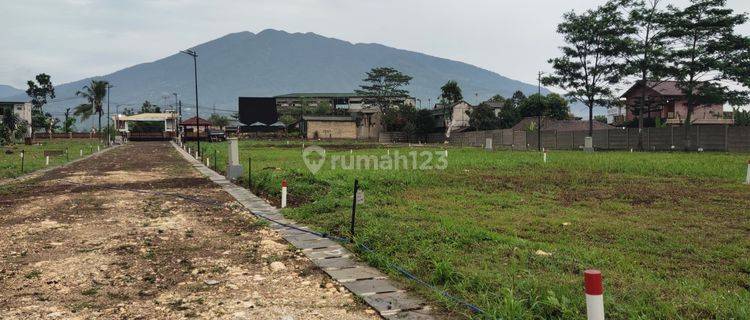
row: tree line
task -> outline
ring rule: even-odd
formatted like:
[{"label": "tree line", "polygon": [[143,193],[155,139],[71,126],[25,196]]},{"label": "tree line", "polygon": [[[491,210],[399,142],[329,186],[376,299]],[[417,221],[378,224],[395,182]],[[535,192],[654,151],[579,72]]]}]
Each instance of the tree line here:
[{"label": "tree line", "polygon": [[[685,94],[687,114],[684,120],[684,144],[686,149],[690,148],[689,130],[694,110],[701,106],[727,103],[735,106],[747,104],[750,81],[750,38],[736,33],[734,28],[747,22],[747,14],[735,12],[726,6],[726,0],[692,0],[684,7],[678,7],[661,0],[611,0],[600,6],[578,13],[572,11],[565,14],[556,31],[564,37],[565,45],[561,47],[562,56],[548,60],[554,71],[542,80],[545,85],[555,86],[564,89],[569,100],[582,102],[588,107],[589,119],[593,120],[593,107],[614,107],[622,104],[613,94],[613,86],[629,79],[646,88],[653,88],[667,81],[673,81]],[[643,129],[643,114],[661,107],[664,102],[643,92],[635,105],[624,106],[638,116],[639,129]],[[642,149],[642,137],[639,132],[639,145]],[[590,124],[589,133],[591,137],[593,129]]]}]

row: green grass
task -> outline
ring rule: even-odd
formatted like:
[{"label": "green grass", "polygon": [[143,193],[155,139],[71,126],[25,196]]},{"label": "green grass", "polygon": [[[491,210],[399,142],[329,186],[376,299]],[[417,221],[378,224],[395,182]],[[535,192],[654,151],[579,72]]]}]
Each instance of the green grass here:
[{"label": "green grass", "polygon": [[[583,271],[592,267],[603,271],[606,315],[610,319],[674,319],[685,318],[750,319],[750,187],[743,183],[750,154],[708,153],[655,153],[551,151],[546,165],[538,152],[497,151],[489,152],[473,148],[449,148],[448,169],[421,171],[331,170],[327,163],[315,176],[304,167],[299,143],[240,142],[242,165],[247,169],[247,158],[252,155],[254,191],[277,199],[282,178],[289,181],[289,201],[297,206],[283,210],[286,216],[334,234],[347,236],[354,178],[359,178],[367,203],[358,207],[357,240],[376,249],[378,256],[362,255],[372,264],[400,278],[385,266],[385,261],[397,262],[427,281],[478,305],[490,314],[487,318],[554,319],[586,318],[582,283]],[[352,145],[353,154],[384,156],[389,151],[378,145]],[[216,149],[218,163],[226,163],[226,143],[204,143],[205,154],[211,157]],[[326,156],[350,154],[348,147],[329,142]],[[415,287],[425,295],[460,313],[466,310],[443,300],[440,296]],[[412,149],[403,147],[389,150],[403,152],[443,149],[422,147]],[[552,256],[537,256],[536,250],[548,251]]]},{"label": "green grass", "polygon": [[[60,150],[69,152],[68,156],[65,155],[50,157],[50,166],[56,166],[80,158],[80,150],[83,150],[83,155],[85,156],[95,152],[99,141],[96,139],[36,139],[34,145],[28,145],[18,144],[11,146],[6,146],[0,147],[0,179],[17,177],[37,170],[45,168],[45,163],[44,150]],[[23,173],[21,170],[21,150],[25,153],[23,168]],[[6,153],[7,150],[12,150],[11,154]]]}]

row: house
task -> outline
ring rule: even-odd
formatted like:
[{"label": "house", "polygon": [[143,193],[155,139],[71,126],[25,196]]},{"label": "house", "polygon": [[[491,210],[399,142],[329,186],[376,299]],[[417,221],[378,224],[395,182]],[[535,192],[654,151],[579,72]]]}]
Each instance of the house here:
[{"label": "house", "polygon": [[[578,131],[588,131],[589,127],[589,121],[577,119],[567,120],[559,120],[546,117],[542,117],[542,131],[554,130],[559,132]],[[539,128],[538,124],[539,122],[538,117],[525,117],[511,128],[515,131],[533,131]],[[593,130],[599,130],[614,129],[617,127],[598,121],[593,121]]]},{"label": "house", "polygon": [[183,128],[184,135],[184,139],[188,140],[193,139],[197,137],[204,138],[208,136],[209,129],[213,124],[209,121],[199,117],[193,117],[188,119],[181,122],[180,124]]},{"label": "house", "polygon": [[[628,107],[625,117],[626,121],[630,121],[638,118],[637,110],[635,108],[645,91],[648,100],[652,101],[656,101],[656,106],[651,108],[644,114],[644,118],[655,118],[666,119],[665,123],[671,125],[679,125],[683,124],[687,114],[687,103],[684,91],[678,86],[676,81],[665,81],[660,83],[652,82],[648,82],[646,86],[641,82],[636,83],[621,96]],[[733,119],[727,119],[724,117],[723,104],[711,104],[707,105],[696,106],[691,117],[692,124],[696,125],[723,124],[733,124]]]},{"label": "house", "polygon": [[[32,104],[29,102],[5,101],[0,101],[0,115],[7,111],[11,111],[22,121],[26,121],[26,123],[31,124],[32,122]],[[27,128],[27,136],[31,136],[31,127],[30,124]],[[0,122],[2,119],[0,116]]]},{"label": "house", "polygon": [[449,136],[451,132],[455,132],[467,129],[469,126],[469,117],[468,112],[473,106],[464,101],[460,101],[452,104],[437,104],[433,107],[432,114],[435,121],[435,128],[437,128],[445,131],[447,136]]}]

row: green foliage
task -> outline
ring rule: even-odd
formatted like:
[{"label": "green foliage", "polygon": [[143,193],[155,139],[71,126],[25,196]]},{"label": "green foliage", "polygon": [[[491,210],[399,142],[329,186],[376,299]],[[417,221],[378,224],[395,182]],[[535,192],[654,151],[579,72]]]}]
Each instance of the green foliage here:
[{"label": "green foliage", "polygon": [[443,103],[452,104],[463,100],[462,91],[457,82],[453,80],[451,80],[441,87],[441,98]]},{"label": "green foliage", "polygon": [[365,84],[360,85],[360,89],[354,91],[358,94],[366,97],[365,102],[378,106],[383,113],[391,107],[394,99],[408,96],[409,92],[401,87],[407,86],[413,77],[406,75],[391,67],[377,67],[366,73],[366,78],[362,80]]},{"label": "green foliage", "polygon": [[594,120],[603,123],[607,124],[607,117],[603,115],[598,115],[594,117]]},{"label": "green foliage", "polygon": [[55,99],[55,91],[49,75],[43,73],[36,75],[35,80],[30,80],[27,82],[28,88],[25,93],[31,98],[32,108],[32,128],[36,129],[39,128],[46,128],[46,119],[43,115],[42,106],[47,103],[48,99]]},{"label": "green foliage", "polygon": [[[748,219],[749,195],[743,182],[747,165],[747,154],[722,153],[656,153],[552,151],[546,164],[537,151],[487,152],[477,148],[450,148],[447,170],[355,170],[331,169],[328,161],[316,175],[307,174],[299,149],[301,141],[290,147],[283,142],[269,146],[267,141],[240,141],[240,159],[253,158],[253,180],[261,183],[257,192],[278,200],[280,180],[289,181],[289,197],[303,197],[306,201],[283,210],[285,216],[333,235],[348,235],[353,178],[358,178],[368,200],[357,209],[357,238],[379,253],[362,257],[396,279],[403,279],[384,262],[396,263],[425,280],[488,311],[490,319],[585,319],[586,309],[581,281],[583,269],[594,268],[604,269],[606,315],[608,319],[746,319],[750,315],[745,303],[750,297],[745,286],[750,263],[745,252],[749,242],[745,229],[726,227]],[[443,146],[419,148],[368,146],[357,143],[354,154],[385,156],[412,151],[441,152]],[[444,300],[439,294],[414,288],[451,311],[462,313],[466,309]],[[328,156],[349,156],[349,148],[331,147],[342,142],[321,143]],[[226,160],[226,143],[208,144],[219,151],[220,163]],[[550,256],[536,255],[537,250],[549,252]]]},{"label": "green foliage", "polygon": [[569,118],[570,111],[567,100],[555,93],[551,93],[545,96],[542,96],[535,94],[521,100],[517,107],[521,117],[539,116],[540,115],[554,119],[560,120],[564,120]]},{"label": "green foliage", "polygon": [[409,105],[402,105],[397,108],[389,108],[383,115],[381,119],[383,126],[387,131],[400,132],[404,132],[410,135],[417,134],[424,134],[433,132],[434,128],[434,121],[432,117],[432,113],[428,110],[424,109],[418,110],[413,106]]},{"label": "green foliage", "polygon": [[733,111],[734,125],[739,126],[750,126],[750,111],[746,110],[741,110],[737,108],[736,107]]},{"label": "green foliage", "polygon": [[313,113],[315,115],[329,115],[333,113],[333,108],[330,102],[326,101],[320,101],[315,109]]},{"label": "green foliage", "polygon": [[63,132],[67,133],[71,132],[75,130],[75,126],[76,120],[74,117],[70,117],[70,108],[66,108],[66,110],[64,114],[63,128]]},{"label": "green foliage", "polygon": [[95,113],[98,114],[98,131],[101,132],[101,119],[103,111],[102,104],[103,100],[106,96],[109,83],[103,80],[91,80],[90,84],[85,86],[80,90],[76,92],[76,96],[84,97],[88,102],[75,107],[74,115],[80,116],[82,120],[86,120]]},{"label": "green foliage", "polygon": [[736,77],[746,67],[730,58],[735,55],[749,52],[750,42],[747,37],[735,33],[735,28],[747,22],[747,14],[735,14],[733,10],[726,7],[726,0],[694,0],[683,9],[670,7],[669,12],[672,17],[665,33],[673,47],[667,59],[669,67],[666,71],[670,77],[676,80],[678,85],[686,94],[687,114],[685,118],[685,140],[690,126],[692,113],[697,106],[729,102],[736,105],[747,103],[747,90],[731,89],[720,81],[728,79],[744,80]]},{"label": "green foliage", "polygon": [[218,127],[223,128],[227,126],[229,122],[229,118],[225,116],[216,113],[212,113],[208,120],[213,124],[211,125]]},{"label": "green foliage", "polygon": [[496,115],[492,108],[484,104],[479,105],[467,111],[469,118],[469,125],[473,128],[477,130],[489,130],[498,129],[500,126],[500,119]]},{"label": "green foliage", "polygon": [[160,113],[161,111],[159,106],[153,104],[147,100],[145,100],[142,104],[140,111],[140,113]]},{"label": "green foliage", "polygon": [[[632,28],[623,16],[617,3],[609,2],[593,10],[588,10],[580,14],[572,11],[564,14],[562,23],[558,25],[557,32],[563,36],[565,44],[561,49],[563,56],[549,60],[554,70],[553,74],[543,78],[543,84],[557,86],[567,91],[566,96],[572,100],[584,102],[589,109],[589,120],[593,120],[593,108],[599,106],[607,106],[612,97],[611,85],[617,83],[625,73],[626,69],[620,59],[622,55],[629,47],[628,34],[632,33]],[[589,135],[593,134],[591,126]]]}]

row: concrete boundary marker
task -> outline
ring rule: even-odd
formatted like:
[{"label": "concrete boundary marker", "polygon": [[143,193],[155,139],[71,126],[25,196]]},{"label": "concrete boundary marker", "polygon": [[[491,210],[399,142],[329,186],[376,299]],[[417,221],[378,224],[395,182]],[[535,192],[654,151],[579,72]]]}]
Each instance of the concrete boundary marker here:
[{"label": "concrete boundary marker", "polygon": [[272,222],[270,228],[278,232],[288,242],[301,250],[303,254],[332,278],[345,287],[351,292],[360,297],[383,317],[387,319],[436,319],[432,312],[433,308],[427,306],[425,301],[416,295],[401,289],[400,284],[390,280],[386,275],[362,262],[354,259],[354,255],[338,243],[329,239],[302,232],[293,228],[309,230],[309,228],[284,218],[279,210],[246,189],[236,185],[206,166],[179,147],[172,141],[172,146],[199,172],[221,187],[253,214],[258,214],[294,227],[292,228],[277,224]]}]

